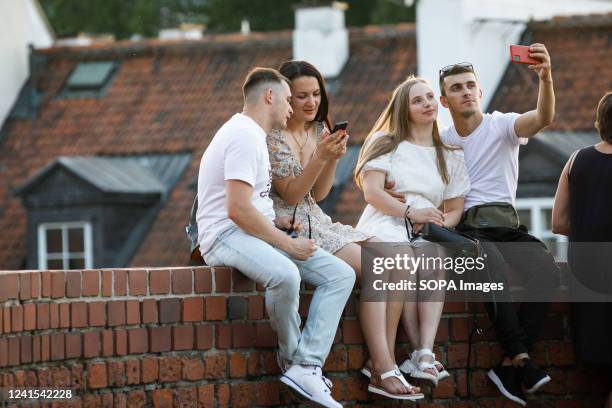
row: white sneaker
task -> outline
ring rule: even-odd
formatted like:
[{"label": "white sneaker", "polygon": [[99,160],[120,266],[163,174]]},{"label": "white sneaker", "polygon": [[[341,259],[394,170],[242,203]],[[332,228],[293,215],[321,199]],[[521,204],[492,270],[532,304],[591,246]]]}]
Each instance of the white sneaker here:
[{"label": "white sneaker", "polygon": [[321,367],[312,366],[305,366],[297,365],[291,365],[289,369],[281,376],[280,381],[302,396],[326,408],[340,408],[343,406],[331,397],[331,381],[322,375]]}]

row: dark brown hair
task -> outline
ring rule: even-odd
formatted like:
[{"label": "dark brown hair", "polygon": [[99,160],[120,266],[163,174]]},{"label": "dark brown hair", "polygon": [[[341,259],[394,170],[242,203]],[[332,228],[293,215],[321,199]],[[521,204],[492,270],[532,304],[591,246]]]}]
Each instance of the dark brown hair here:
[{"label": "dark brown hair", "polygon": [[444,79],[449,76],[456,75],[464,73],[472,73],[475,77],[476,75],[473,68],[468,67],[460,64],[454,64],[450,69],[446,70],[440,71],[439,79],[439,83],[440,91],[442,96],[446,96],[444,88]]},{"label": "dark brown hair", "polygon": [[331,123],[329,117],[329,102],[325,82],[320,72],[311,64],[305,61],[291,60],[283,63],[279,68],[279,72],[291,81],[304,76],[308,76],[316,78],[320,89],[321,99],[314,121],[324,122],[327,127],[331,130]]},{"label": "dark brown hair", "polygon": [[246,77],[242,88],[244,97],[246,99],[250,92],[259,85],[267,82],[278,83],[286,82],[290,85],[290,81],[276,70],[271,68],[256,67],[249,71]]},{"label": "dark brown hair", "polygon": [[601,99],[598,104],[596,116],[596,120],[595,125],[602,140],[608,143],[612,143],[612,92],[607,92]]}]

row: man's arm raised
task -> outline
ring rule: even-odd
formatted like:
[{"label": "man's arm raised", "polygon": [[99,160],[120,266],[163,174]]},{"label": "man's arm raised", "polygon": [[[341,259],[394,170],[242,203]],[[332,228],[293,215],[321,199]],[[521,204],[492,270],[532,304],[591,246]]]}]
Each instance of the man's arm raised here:
[{"label": "man's arm raised", "polygon": [[541,64],[530,65],[529,68],[537,73],[539,80],[539,89],[537,105],[536,109],[525,113],[519,116],[515,122],[514,128],[518,137],[525,138],[530,138],[552,123],[555,113],[555,100],[551,70],[551,64],[550,57],[546,48],[543,44],[535,43],[530,46],[530,57],[541,60]]},{"label": "man's arm raised", "polygon": [[316,248],[313,240],[302,238],[291,238],[273,225],[270,221],[253,206],[251,202],[251,198],[253,193],[253,187],[245,181],[233,180],[225,180],[226,192],[226,204],[229,218],[240,228],[247,233],[254,236],[287,253],[292,257],[299,260],[305,260],[312,255]]}]

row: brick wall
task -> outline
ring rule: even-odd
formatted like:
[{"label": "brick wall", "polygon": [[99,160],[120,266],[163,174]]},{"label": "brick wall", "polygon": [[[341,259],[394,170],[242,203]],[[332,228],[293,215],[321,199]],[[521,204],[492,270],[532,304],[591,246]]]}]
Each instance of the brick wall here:
[{"label": "brick wall", "polygon": [[[261,289],[238,272],[227,268],[195,268],[0,272],[0,387],[68,387],[77,390],[78,396],[69,402],[52,406],[112,407],[167,406],[238,407],[292,405],[297,403],[276,379],[280,373],[275,361],[276,336],[268,323]],[[501,352],[489,333],[476,338],[472,355],[471,396],[467,395],[466,365],[469,316],[465,303],[446,303],[437,338],[436,353],[452,374],[434,390],[425,389],[426,399],[418,406],[437,407],[507,406],[486,378],[486,370],[500,359]],[[538,397],[529,401],[531,406],[586,407],[601,402],[606,391],[602,380],[593,371],[576,365],[569,336],[567,303],[554,303],[535,354],[538,362],[548,368],[553,380]],[[333,394],[347,406],[385,406],[388,400],[372,398],[366,391],[367,383],[358,371],[364,363],[365,349],[356,313],[357,303],[353,295],[348,303],[325,369],[334,383]],[[313,292],[305,287],[299,312],[304,318]],[[407,354],[406,335],[399,335],[398,358]],[[487,324],[486,316],[480,315],[483,325]]]}]

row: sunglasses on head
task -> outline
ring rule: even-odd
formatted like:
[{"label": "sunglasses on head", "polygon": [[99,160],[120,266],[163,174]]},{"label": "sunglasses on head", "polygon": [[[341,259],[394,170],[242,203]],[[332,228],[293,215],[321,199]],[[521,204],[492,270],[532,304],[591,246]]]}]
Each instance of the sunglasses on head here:
[{"label": "sunglasses on head", "polygon": [[444,67],[439,70],[439,77],[442,78],[445,76],[456,67],[460,68],[464,68],[472,72],[474,72],[473,66],[471,63],[467,62],[460,62],[462,63],[451,64],[453,65],[448,65]]}]

